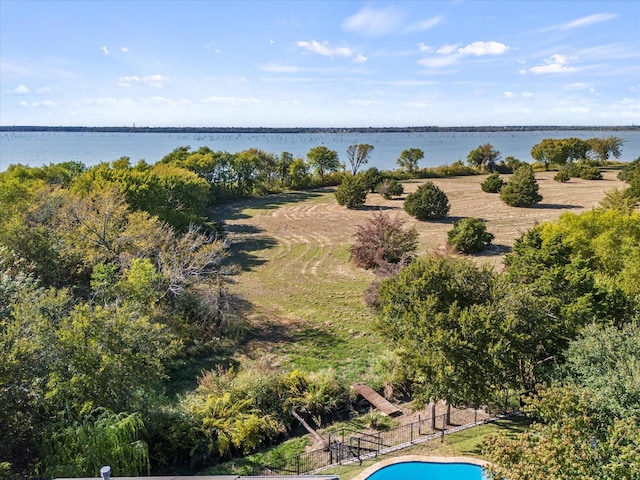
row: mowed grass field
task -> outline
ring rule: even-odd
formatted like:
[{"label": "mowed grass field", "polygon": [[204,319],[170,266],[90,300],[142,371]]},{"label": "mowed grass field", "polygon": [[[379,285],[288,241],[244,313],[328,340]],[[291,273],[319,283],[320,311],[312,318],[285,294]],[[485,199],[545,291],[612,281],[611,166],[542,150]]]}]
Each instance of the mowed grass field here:
[{"label": "mowed grass field", "polygon": [[[497,195],[483,192],[480,187],[485,175],[404,182],[405,196],[387,201],[377,194],[369,194],[364,208],[350,210],[337,204],[332,189],[289,193],[241,201],[225,205],[216,210],[216,218],[226,223],[232,245],[231,261],[240,266],[241,272],[231,278],[228,287],[236,299],[235,305],[251,325],[250,340],[238,354],[242,357],[276,366],[314,371],[331,368],[348,381],[374,381],[382,367],[389,345],[374,329],[375,314],[363,302],[364,289],[375,279],[373,273],[356,268],[349,260],[349,251],[358,225],[362,225],[375,213],[382,212],[405,221],[405,228],[415,226],[419,233],[419,254],[447,253],[446,236],[456,220],[466,217],[478,217],[486,221],[488,230],[495,235],[494,245],[486,252],[473,258],[479,262],[489,262],[497,269],[501,269],[503,256],[509,251],[518,236],[538,223],[555,219],[564,212],[580,213],[596,207],[608,190],[626,187],[617,177],[617,171],[604,171],[604,180],[590,181],[574,179],[564,184],[553,181],[554,171],[535,174],[544,200],[532,208],[508,207]],[[426,181],[432,181],[447,194],[451,207],[448,219],[421,223],[403,212],[403,198]]]}]

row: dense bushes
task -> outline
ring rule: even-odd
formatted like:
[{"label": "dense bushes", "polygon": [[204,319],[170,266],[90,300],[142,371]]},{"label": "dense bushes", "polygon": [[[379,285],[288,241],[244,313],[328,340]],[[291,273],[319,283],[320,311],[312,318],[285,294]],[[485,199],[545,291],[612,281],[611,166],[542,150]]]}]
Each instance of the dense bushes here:
[{"label": "dense bushes", "polygon": [[404,188],[402,184],[398,180],[385,178],[378,186],[378,192],[382,197],[386,199],[390,199],[395,196],[401,196],[404,192]]},{"label": "dense bushes", "polygon": [[500,189],[504,186],[506,182],[504,182],[498,173],[493,173],[488,175],[486,179],[481,183],[481,187],[482,191],[489,193],[499,193]]},{"label": "dense bushes", "polygon": [[356,208],[364,205],[367,196],[368,188],[362,177],[357,175],[344,175],[341,183],[336,190],[335,197],[339,205],[345,206],[348,208]]},{"label": "dense bushes", "polygon": [[388,264],[400,264],[408,261],[417,248],[417,231],[413,228],[406,231],[402,228],[403,222],[397,218],[393,220],[384,214],[380,213],[370,218],[366,224],[358,226],[355,236],[356,240],[350,249],[350,260],[360,267],[366,269],[383,268]]},{"label": "dense bushes", "polygon": [[409,215],[413,216],[419,220],[426,220],[443,218],[447,216],[450,206],[447,196],[443,191],[432,182],[428,182],[419,186],[417,190],[407,196],[404,202],[404,209]]},{"label": "dense bushes", "polygon": [[541,201],[542,197],[538,192],[539,188],[533,172],[532,168],[528,166],[523,166],[516,169],[514,173],[506,185],[501,188],[500,193],[500,198],[508,205],[516,207],[529,207]]},{"label": "dense bushes", "polygon": [[454,223],[453,229],[448,232],[448,244],[458,251],[465,253],[477,253],[485,249],[492,241],[495,236],[487,231],[485,222],[477,218],[464,218]]}]

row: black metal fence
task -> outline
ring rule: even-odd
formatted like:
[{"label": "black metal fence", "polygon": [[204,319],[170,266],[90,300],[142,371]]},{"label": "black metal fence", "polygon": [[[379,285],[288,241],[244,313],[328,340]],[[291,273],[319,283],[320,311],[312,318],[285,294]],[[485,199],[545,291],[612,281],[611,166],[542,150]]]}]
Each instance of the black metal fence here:
[{"label": "black metal fence", "polygon": [[323,448],[303,453],[294,457],[284,458],[269,465],[263,465],[254,469],[252,474],[261,476],[284,475],[300,475],[343,464],[361,461],[366,458],[376,457],[389,451],[425,441],[430,438],[444,437],[447,430],[458,430],[476,425],[480,422],[484,422],[485,418],[479,421],[477,412],[470,418],[469,411],[458,410],[452,409],[449,417],[445,414],[440,414],[433,418],[429,417],[422,419],[419,416],[417,421],[375,433],[367,433],[344,429],[330,435]]}]

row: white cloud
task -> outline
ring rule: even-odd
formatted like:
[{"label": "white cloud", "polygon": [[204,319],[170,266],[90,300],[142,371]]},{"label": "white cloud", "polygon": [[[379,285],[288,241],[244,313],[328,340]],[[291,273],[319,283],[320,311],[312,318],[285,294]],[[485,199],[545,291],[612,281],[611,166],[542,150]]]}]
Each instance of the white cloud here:
[{"label": "white cloud", "polygon": [[399,12],[393,7],[389,7],[377,10],[368,6],[366,6],[352,16],[347,18],[343,23],[343,28],[347,30],[356,32],[371,36],[377,36],[386,34],[397,30],[403,21],[404,15]]},{"label": "white cloud", "polygon": [[128,51],[130,50],[126,47],[121,47],[121,52],[126,53],[130,52]]},{"label": "white cloud", "polygon": [[452,44],[454,45],[445,45],[436,50],[436,53],[444,55],[452,54],[458,50],[458,45],[456,44]]},{"label": "white cloud", "polygon": [[[477,41],[460,48],[457,44],[444,45],[437,49],[435,53],[441,56],[432,56],[424,58],[418,61],[419,64],[430,68],[437,68],[449,66],[456,63],[465,56],[500,55],[507,51],[508,47],[501,43],[492,41],[486,42]],[[432,51],[431,47],[419,42],[418,47],[421,51],[428,53]]]},{"label": "white cloud", "polygon": [[507,46],[503,44],[498,42],[492,41],[486,42],[478,41],[470,44],[462,48],[458,49],[458,53],[462,54],[466,54],[478,56],[489,55],[499,55],[504,53],[508,50]]},{"label": "white cloud", "polygon": [[21,84],[13,90],[13,93],[19,95],[24,95],[30,93],[30,89],[23,84]]},{"label": "white cloud", "polygon": [[122,87],[126,88],[131,87],[133,83],[138,83],[154,88],[163,88],[165,83],[168,81],[168,78],[162,75],[155,75],[139,77],[134,75],[135,76],[127,76],[119,77],[117,84]]},{"label": "white cloud", "polygon": [[535,95],[531,92],[526,91],[521,93],[522,96],[525,97],[529,98],[534,96]]},{"label": "white cloud", "polygon": [[102,46],[101,49],[105,55],[109,55],[110,52],[106,46]]},{"label": "white cloud", "polygon": [[45,87],[39,88],[37,91],[38,94],[41,94],[52,93],[53,89],[51,87],[47,86]]},{"label": "white cloud", "polygon": [[449,55],[437,57],[429,57],[419,60],[417,64],[431,68],[437,68],[449,66],[455,64],[459,60],[460,56],[456,54],[452,55]]},{"label": "white cloud", "polygon": [[422,21],[409,24],[405,29],[406,32],[410,32],[425,31],[430,29],[436,26],[442,22],[443,18],[442,16],[438,16]]},{"label": "white cloud", "polygon": [[570,29],[582,27],[611,20],[617,17],[617,14],[605,13],[598,13],[600,14],[589,15],[567,23],[561,26],[562,29]]},{"label": "white cloud", "polygon": [[38,102],[33,102],[30,106],[34,108],[38,108],[42,107],[47,108],[53,108],[57,106],[58,105],[54,102],[49,100],[44,100],[46,101]]},{"label": "white cloud", "polygon": [[568,60],[566,56],[559,54],[553,54],[550,58],[546,59],[544,64],[535,66],[529,69],[530,72],[536,74],[563,73],[574,72],[578,70],[574,67],[568,66],[567,64]]},{"label": "white cloud", "polygon": [[504,94],[504,96],[508,98],[512,98],[514,97],[514,93],[510,91],[505,91]]},{"label": "white cloud", "polygon": [[355,56],[356,57],[352,60],[356,63],[362,63],[360,64],[366,63],[368,59],[365,55],[359,54]]},{"label": "white cloud", "polygon": [[304,41],[298,41],[297,44],[300,47],[310,52],[315,53],[320,55],[332,57],[337,56],[349,57],[353,56],[353,52],[350,48],[346,47],[333,47],[326,41],[321,43],[315,40],[310,42]]}]

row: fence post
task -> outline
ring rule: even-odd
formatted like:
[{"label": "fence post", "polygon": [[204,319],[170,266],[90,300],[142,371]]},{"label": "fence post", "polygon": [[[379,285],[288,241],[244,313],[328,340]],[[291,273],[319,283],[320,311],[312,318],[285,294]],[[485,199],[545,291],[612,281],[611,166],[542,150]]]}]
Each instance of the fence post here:
[{"label": "fence post", "polygon": [[333,463],[333,450],[331,440],[331,435],[329,432],[328,436],[328,440],[329,456],[329,464],[332,465]]},{"label": "fence post", "polygon": [[296,464],[297,475],[300,475],[300,457],[299,454],[296,458],[297,461],[296,462],[297,466]]},{"label": "fence post", "polygon": [[[414,423],[412,422],[410,425],[410,443],[413,443],[413,427]],[[418,423],[419,421],[419,415],[418,417]],[[418,425],[420,425],[419,422]]]},{"label": "fence post", "polygon": [[441,436],[441,443],[444,443],[444,439],[446,426],[446,421],[447,421],[446,417],[447,417],[446,413],[445,413],[442,418],[443,420]]}]

